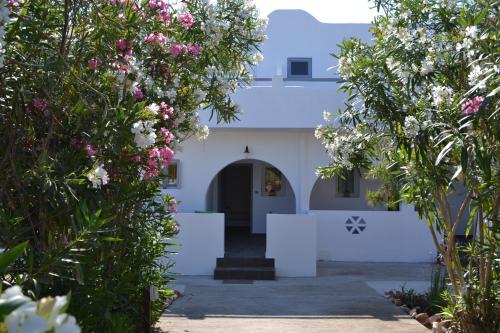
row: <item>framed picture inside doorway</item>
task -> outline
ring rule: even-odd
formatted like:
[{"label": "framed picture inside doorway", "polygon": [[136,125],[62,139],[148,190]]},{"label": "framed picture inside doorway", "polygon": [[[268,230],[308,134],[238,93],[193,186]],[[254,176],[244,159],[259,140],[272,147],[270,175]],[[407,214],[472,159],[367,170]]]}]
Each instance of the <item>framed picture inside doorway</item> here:
[{"label": "framed picture inside doorway", "polygon": [[281,196],[284,194],[284,190],[283,177],[281,172],[277,168],[273,167],[264,167],[264,175],[262,185],[262,192],[261,192],[263,196]]}]

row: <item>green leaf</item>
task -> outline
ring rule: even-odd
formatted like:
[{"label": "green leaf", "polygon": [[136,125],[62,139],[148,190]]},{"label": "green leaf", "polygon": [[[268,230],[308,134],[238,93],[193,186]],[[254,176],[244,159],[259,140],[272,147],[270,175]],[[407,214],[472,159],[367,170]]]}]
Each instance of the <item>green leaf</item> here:
[{"label": "green leaf", "polygon": [[439,164],[443,158],[447,155],[452,148],[452,145],[455,143],[452,141],[450,141],[441,151],[438,156],[435,163],[436,166],[439,165]]},{"label": "green leaf", "polygon": [[0,254],[0,274],[4,273],[8,267],[10,265],[25,251],[28,245],[28,241],[22,243],[17,245],[13,248]]},{"label": "green leaf", "polygon": [[468,156],[467,147],[465,146],[463,146],[461,152],[461,164],[462,170],[465,172],[467,170],[468,162]]},{"label": "green leaf", "polygon": [[125,239],[115,237],[111,237],[109,236],[108,237],[104,237],[101,239],[105,241],[116,242],[122,241]]}]

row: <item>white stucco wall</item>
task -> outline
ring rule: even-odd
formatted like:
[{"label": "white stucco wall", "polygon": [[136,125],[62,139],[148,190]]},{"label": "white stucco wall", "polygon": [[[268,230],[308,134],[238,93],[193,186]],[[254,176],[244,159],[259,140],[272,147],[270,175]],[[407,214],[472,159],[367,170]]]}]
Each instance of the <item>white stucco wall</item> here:
[{"label": "white stucco wall", "polygon": [[337,77],[335,70],[327,70],[332,66],[337,64],[337,60],[329,54],[338,52],[338,46],[345,38],[356,37],[370,42],[371,35],[368,31],[370,24],[342,24],[322,23],[308,13],[302,10],[277,10],[268,15],[269,21],[267,32],[268,39],[263,43],[261,50],[264,55],[264,60],[255,70],[255,77],[270,77],[276,74],[278,67],[286,77],[287,69],[287,57],[303,57],[312,58],[312,72],[314,78]]},{"label": "white stucco wall", "polygon": [[[324,165],[329,162],[321,144],[314,138],[312,130],[230,129],[213,129],[206,142],[201,142],[191,139],[183,143],[180,150],[176,153],[176,157],[180,162],[180,188],[163,190],[175,196],[180,203],[178,208],[180,212],[192,212],[206,209],[207,190],[214,176],[226,166],[236,161],[247,159],[264,161],[278,168],[287,179],[295,195],[296,212],[302,212],[309,209],[309,195],[316,180],[315,170],[318,165]],[[244,154],[245,146],[249,146],[250,154]]]},{"label": "white stucco wall", "polygon": [[170,259],[174,260],[175,264],[173,272],[186,275],[212,275],[216,264],[216,258],[224,256],[224,214],[218,214],[180,213],[175,216],[176,220],[180,227],[179,233],[172,241],[180,246],[170,248],[169,250],[177,253],[169,255]]},{"label": "white stucco wall", "polygon": [[[268,40],[263,43],[261,49],[265,60],[254,69],[254,76],[257,80],[247,89],[240,89],[234,94],[233,99],[241,108],[239,116],[240,121],[229,124],[217,124],[215,120],[209,121],[210,111],[204,109],[200,113],[202,122],[212,127],[239,128],[314,128],[319,124],[323,122],[322,115],[323,110],[335,112],[344,106],[345,96],[337,91],[341,83],[334,81],[324,81],[324,79],[335,80],[339,78],[336,69],[327,70],[338,63],[331,53],[338,53],[338,44],[348,38],[355,37],[369,42],[371,38],[369,31],[370,24],[340,24],[322,23],[306,12],[301,10],[277,10],[269,15],[269,23],[267,31]],[[287,58],[298,58],[312,58],[312,80],[292,80],[287,77]],[[265,79],[270,80],[274,81],[261,81]]]},{"label": "white stucco wall", "polygon": [[[402,205],[401,210],[396,212],[380,211],[310,211],[318,216],[318,260],[343,261],[378,262],[432,262],[436,260],[437,252],[429,230],[425,221],[419,220],[413,206]],[[354,235],[352,229],[347,231],[347,226],[359,227],[361,218],[364,222],[365,229]],[[353,224],[345,224],[350,218]]]},{"label": "white stucco wall", "polygon": [[284,277],[305,277],[316,276],[317,250],[317,216],[308,214],[299,214],[295,215],[283,214],[267,214],[268,232],[266,239],[266,258],[275,258],[276,275]]}]

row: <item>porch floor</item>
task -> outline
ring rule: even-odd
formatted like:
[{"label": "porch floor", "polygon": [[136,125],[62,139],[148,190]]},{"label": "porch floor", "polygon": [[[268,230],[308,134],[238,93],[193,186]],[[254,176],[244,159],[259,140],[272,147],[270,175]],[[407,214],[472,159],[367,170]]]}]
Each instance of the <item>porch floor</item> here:
[{"label": "porch floor", "polygon": [[253,257],[264,258],[266,249],[266,234],[252,234],[247,228],[227,228],[225,231],[225,257]]}]

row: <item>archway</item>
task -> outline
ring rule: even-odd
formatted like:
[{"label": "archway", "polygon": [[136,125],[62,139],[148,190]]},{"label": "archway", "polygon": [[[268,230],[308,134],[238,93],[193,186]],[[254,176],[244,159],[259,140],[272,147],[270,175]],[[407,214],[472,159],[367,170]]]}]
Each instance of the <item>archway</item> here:
[{"label": "archway", "polygon": [[251,159],[242,159],[227,165],[216,174],[208,187],[206,195],[206,211],[225,213],[226,255],[230,256],[265,257],[266,215],[275,213],[280,214],[294,214],[296,210],[295,194],[286,176],[277,168],[271,164],[261,160]]},{"label": "archway", "polygon": [[368,191],[373,191],[378,189],[381,184],[377,181],[364,178],[365,170],[361,170],[355,169],[342,178],[338,176],[328,179],[318,178],[314,184],[309,197],[309,210],[336,210],[383,211],[388,209],[384,206],[379,204],[373,207],[368,204],[366,197]]}]

